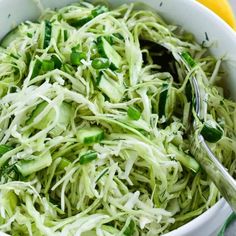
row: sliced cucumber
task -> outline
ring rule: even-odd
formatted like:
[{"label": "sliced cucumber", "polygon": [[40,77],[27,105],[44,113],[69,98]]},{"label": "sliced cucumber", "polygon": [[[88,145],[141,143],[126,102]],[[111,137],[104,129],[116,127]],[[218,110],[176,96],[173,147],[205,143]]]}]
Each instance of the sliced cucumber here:
[{"label": "sliced cucumber", "polygon": [[12,30],[4,36],[0,42],[0,45],[5,48],[7,48],[11,42],[20,36],[19,26],[18,26]]},{"label": "sliced cucumber", "polygon": [[120,66],[122,62],[122,58],[121,57],[105,38],[106,37],[98,37],[97,42],[97,46],[99,54],[103,57],[105,57],[109,59],[113,67],[114,68],[118,69]]},{"label": "sliced cucumber", "polygon": [[37,59],[34,61],[33,71],[32,72],[31,79],[32,79],[39,75],[40,73],[41,68],[42,64],[41,60]]},{"label": "sliced cucumber", "polygon": [[76,135],[79,142],[81,143],[88,144],[97,143],[104,139],[104,132],[101,128],[97,127],[92,127],[88,128],[84,128],[78,131]]},{"label": "sliced cucumber", "polygon": [[56,69],[60,69],[62,65],[62,62],[60,58],[58,58],[60,57],[55,54],[54,53],[51,57],[51,59],[54,63],[54,66]]},{"label": "sliced cucumber", "polygon": [[112,102],[119,102],[122,98],[124,94],[125,90],[124,86],[119,85],[118,83],[113,80],[109,78],[105,77],[105,75],[101,75],[98,82],[98,88],[105,94],[109,97]]},{"label": "sliced cucumber", "polygon": [[93,16],[92,15],[90,16],[79,19],[76,18],[75,20],[75,18],[68,20],[67,21],[68,24],[74,27],[80,27],[87,23],[88,22],[93,19]]},{"label": "sliced cucumber", "polygon": [[159,96],[158,107],[158,112],[159,118],[162,118],[163,116],[167,119],[171,116],[173,109],[174,102],[173,95],[171,89],[171,83],[164,83],[162,86],[162,88]]},{"label": "sliced cucumber", "polygon": [[211,143],[215,143],[220,140],[223,136],[223,131],[222,129],[216,122],[212,120],[209,120],[205,122],[201,131],[201,133],[205,140]]},{"label": "sliced cucumber", "polygon": [[[56,136],[61,134],[64,130],[65,131],[70,121],[72,113],[72,109],[71,105],[65,102],[64,102],[60,105],[59,110],[59,119],[57,125],[49,132],[52,136]],[[51,109],[43,119],[37,123],[33,125],[33,128],[41,130],[45,129],[48,125],[54,121],[55,117],[56,114],[54,109]],[[47,102],[43,102],[39,104],[33,112],[30,118],[27,122],[28,126],[29,125],[34,122],[34,119],[45,109],[48,104]]]},{"label": "sliced cucumber", "polygon": [[175,154],[175,159],[181,163],[182,165],[196,173],[199,171],[200,167],[199,163],[192,157],[188,155],[187,154],[182,152],[174,145],[170,143],[169,142],[167,150],[169,154]]},{"label": "sliced cucumber", "polygon": [[36,156],[32,155],[27,159],[20,160],[16,165],[16,167],[18,170],[23,176],[27,176],[45,168],[51,165],[52,161],[52,159],[50,153],[46,153],[45,155],[41,156]]},{"label": "sliced cucumber", "polygon": [[81,156],[79,160],[79,162],[81,165],[90,163],[91,162],[96,159],[97,159],[97,153],[94,151],[90,151],[82,155]]},{"label": "sliced cucumber", "polygon": [[45,22],[44,20],[44,36],[43,47],[44,49],[48,47],[50,43],[51,39],[52,30],[52,26],[50,22],[46,20]]},{"label": "sliced cucumber", "polygon": [[158,112],[160,119],[161,117],[166,115],[166,108],[168,93],[169,89],[169,85],[167,84],[163,84],[162,87],[162,89],[159,96],[159,101]]}]

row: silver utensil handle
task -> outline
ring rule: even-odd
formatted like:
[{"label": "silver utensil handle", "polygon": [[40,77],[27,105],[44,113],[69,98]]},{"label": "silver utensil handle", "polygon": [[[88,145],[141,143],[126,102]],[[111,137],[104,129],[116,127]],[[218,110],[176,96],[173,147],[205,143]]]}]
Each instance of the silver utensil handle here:
[{"label": "silver utensil handle", "polygon": [[229,204],[234,212],[236,212],[236,182],[233,178],[219,161],[213,153],[205,141],[202,135],[198,135],[197,137],[198,141],[194,140],[192,144],[192,151],[195,156],[196,160],[201,164],[201,168],[205,170],[207,174],[214,183],[220,192],[221,194],[226,200]]}]

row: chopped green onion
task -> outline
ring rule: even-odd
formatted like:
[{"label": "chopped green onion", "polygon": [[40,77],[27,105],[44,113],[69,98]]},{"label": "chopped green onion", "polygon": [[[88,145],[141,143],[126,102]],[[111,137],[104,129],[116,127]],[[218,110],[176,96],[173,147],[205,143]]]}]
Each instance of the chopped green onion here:
[{"label": "chopped green onion", "polygon": [[105,58],[97,58],[93,60],[92,63],[92,67],[95,69],[104,69],[109,68],[110,64],[109,59]]},{"label": "chopped green onion", "polygon": [[97,153],[93,151],[90,151],[84,154],[80,157],[79,162],[81,165],[87,164],[91,162],[96,159],[97,159]]},{"label": "chopped green onion", "polygon": [[43,60],[42,63],[41,68],[41,72],[44,73],[50,71],[54,69],[54,61],[52,60]]},{"label": "chopped green onion", "polygon": [[83,52],[78,52],[72,51],[70,58],[71,62],[72,65],[76,66],[81,65],[81,61],[82,59],[86,59],[86,54]]},{"label": "chopped green onion", "polygon": [[136,108],[132,106],[129,106],[128,110],[127,111],[128,117],[133,120],[139,120],[141,116],[141,115],[140,111]]}]

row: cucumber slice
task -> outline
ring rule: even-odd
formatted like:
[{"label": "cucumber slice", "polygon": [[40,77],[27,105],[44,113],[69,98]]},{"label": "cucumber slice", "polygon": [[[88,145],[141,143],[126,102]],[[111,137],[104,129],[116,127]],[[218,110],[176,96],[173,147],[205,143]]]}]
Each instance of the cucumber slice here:
[{"label": "cucumber slice", "polygon": [[44,27],[44,36],[43,47],[44,49],[48,47],[50,43],[51,39],[52,30],[52,26],[50,22],[46,20],[47,21],[44,21],[45,26]]},{"label": "cucumber slice", "polygon": [[158,105],[158,112],[159,118],[160,118],[164,117],[166,121],[167,120],[171,117],[171,116],[174,109],[173,109],[175,102],[175,94],[173,90],[172,92],[171,84],[172,86],[171,82],[165,82],[167,83],[163,83],[161,91],[159,96]]},{"label": "cucumber slice", "polygon": [[90,16],[79,19],[73,19],[67,20],[67,23],[72,26],[75,27],[80,27],[87,23],[88,22],[93,19],[93,16],[92,15]]},{"label": "cucumber slice", "polygon": [[16,167],[18,170],[24,177],[32,174],[47,167],[51,165],[52,161],[52,159],[50,153],[46,153],[45,155],[41,156],[36,156],[32,155],[27,159],[20,160],[16,165]]},{"label": "cucumber slice", "polygon": [[[59,110],[59,119],[57,125],[49,132],[52,136],[56,136],[60,135],[63,131],[65,131],[70,121],[72,113],[72,109],[71,105],[65,102],[64,102],[60,105]],[[54,121],[55,117],[55,110],[53,109],[51,109],[45,117],[40,121],[34,125],[33,124],[33,128],[41,130],[45,129],[50,123]],[[45,109],[48,104],[47,102],[43,102],[39,104],[33,112],[30,118],[27,122],[27,125],[29,125],[34,122],[34,119]]]},{"label": "cucumber slice", "polygon": [[175,159],[181,163],[182,165],[196,173],[199,171],[200,167],[199,163],[192,157],[182,152],[174,145],[170,143],[168,145],[167,152],[170,154],[175,154]]},{"label": "cucumber slice", "polygon": [[98,37],[97,42],[97,46],[99,54],[103,57],[104,57],[108,58],[113,66],[114,70],[115,68],[117,69],[119,68],[122,62],[122,58],[121,57],[116,51],[104,37]]},{"label": "cucumber slice", "polygon": [[1,46],[5,48],[7,48],[12,41],[16,39],[16,38],[20,36],[19,26],[17,26],[17,27],[13,29],[3,37],[0,43]]},{"label": "cucumber slice", "polygon": [[42,62],[38,59],[36,59],[34,63],[33,71],[32,72],[31,79],[32,79],[39,75],[40,73],[41,68],[42,64]]},{"label": "cucumber slice", "polygon": [[118,83],[111,79],[106,77],[103,75],[100,76],[98,83],[98,88],[105,94],[109,97],[112,102],[119,102],[122,98],[124,94],[125,90],[124,86],[119,85]]},{"label": "cucumber slice", "polygon": [[205,122],[201,131],[201,133],[205,140],[211,143],[215,143],[220,140],[223,136],[223,131],[222,129],[216,122],[212,120],[209,120]]},{"label": "cucumber slice", "polygon": [[81,165],[90,163],[91,162],[97,158],[97,153],[94,151],[90,151],[84,154],[80,157],[79,162]]},{"label": "cucumber slice", "polygon": [[88,128],[84,128],[78,131],[76,135],[78,140],[80,143],[89,144],[97,143],[104,139],[104,132],[101,128],[97,127],[92,127]]},{"label": "cucumber slice", "polygon": [[162,87],[162,89],[159,96],[159,103],[158,112],[160,119],[162,116],[166,116],[166,108],[168,93],[169,89],[169,85],[167,84],[163,84]]}]

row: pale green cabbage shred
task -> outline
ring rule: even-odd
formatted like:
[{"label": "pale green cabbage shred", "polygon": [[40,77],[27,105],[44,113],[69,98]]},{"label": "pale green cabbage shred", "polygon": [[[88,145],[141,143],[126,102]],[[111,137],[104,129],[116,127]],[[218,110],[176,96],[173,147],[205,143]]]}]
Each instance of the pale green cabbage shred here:
[{"label": "pale green cabbage shred", "polygon": [[[201,214],[216,203],[220,197],[218,190],[201,169],[196,173],[188,169],[175,159],[175,154],[166,152],[171,142],[185,155],[190,156],[190,142],[187,135],[191,113],[191,103],[186,99],[185,89],[190,76],[183,64],[177,62],[179,53],[188,51],[197,63],[191,72],[206,85],[208,107],[206,117],[217,121],[224,130],[223,138],[210,146],[231,174],[235,173],[236,161],[235,157],[236,147],[236,103],[222,97],[223,90],[214,84],[223,77],[219,70],[222,60],[207,56],[207,48],[194,42],[190,35],[183,32],[175,26],[166,24],[156,13],[148,10],[134,10],[134,4],[124,5],[96,16],[81,26],[75,28],[68,23],[70,19],[78,19],[90,16],[94,6],[88,2],[64,7],[56,11],[47,10],[38,22],[25,22],[20,25],[18,35],[6,48],[0,47],[0,142],[14,148],[0,157],[1,178],[0,191],[0,231],[14,235],[62,235],[103,236],[160,235],[168,232],[184,224]],[[99,36],[112,36],[113,47],[122,59],[120,67],[115,69],[104,69],[103,73],[125,91],[120,102],[112,102],[97,86],[96,81],[101,70],[94,69],[91,65],[93,59],[98,55],[96,42]],[[81,60],[81,64],[66,71],[60,68],[48,71],[32,78],[33,69],[37,59],[49,61],[52,54],[56,54],[64,64],[70,64],[71,49],[80,44],[79,51],[86,52],[86,58]],[[157,61],[152,60],[151,51],[140,46],[139,39],[152,41],[167,47],[176,59],[178,81],[167,71],[161,71]],[[46,154],[51,159],[48,167],[27,176],[20,176],[15,167],[20,160],[26,160],[32,155],[40,158]],[[89,145],[78,142],[76,134],[82,127],[99,126],[104,130],[105,138],[99,142]],[[168,115],[159,118],[157,108],[162,87],[165,82],[169,84],[171,92],[167,99]],[[51,21],[52,35],[48,47],[41,48],[45,20]],[[91,149],[97,153],[97,158],[85,165],[79,162],[81,154]],[[48,112],[54,108],[54,120],[41,130],[33,127],[46,118]],[[137,120],[130,119],[127,114],[128,106],[139,106],[141,113],[141,118]],[[35,108],[43,101],[47,103],[46,107],[31,123],[27,122]],[[63,101],[72,106],[68,114],[60,113],[59,108]],[[65,127],[57,125],[62,116],[69,120],[69,124]],[[68,160],[69,166],[59,167],[62,160]],[[65,39],[64,31],[69,35]]]}]

